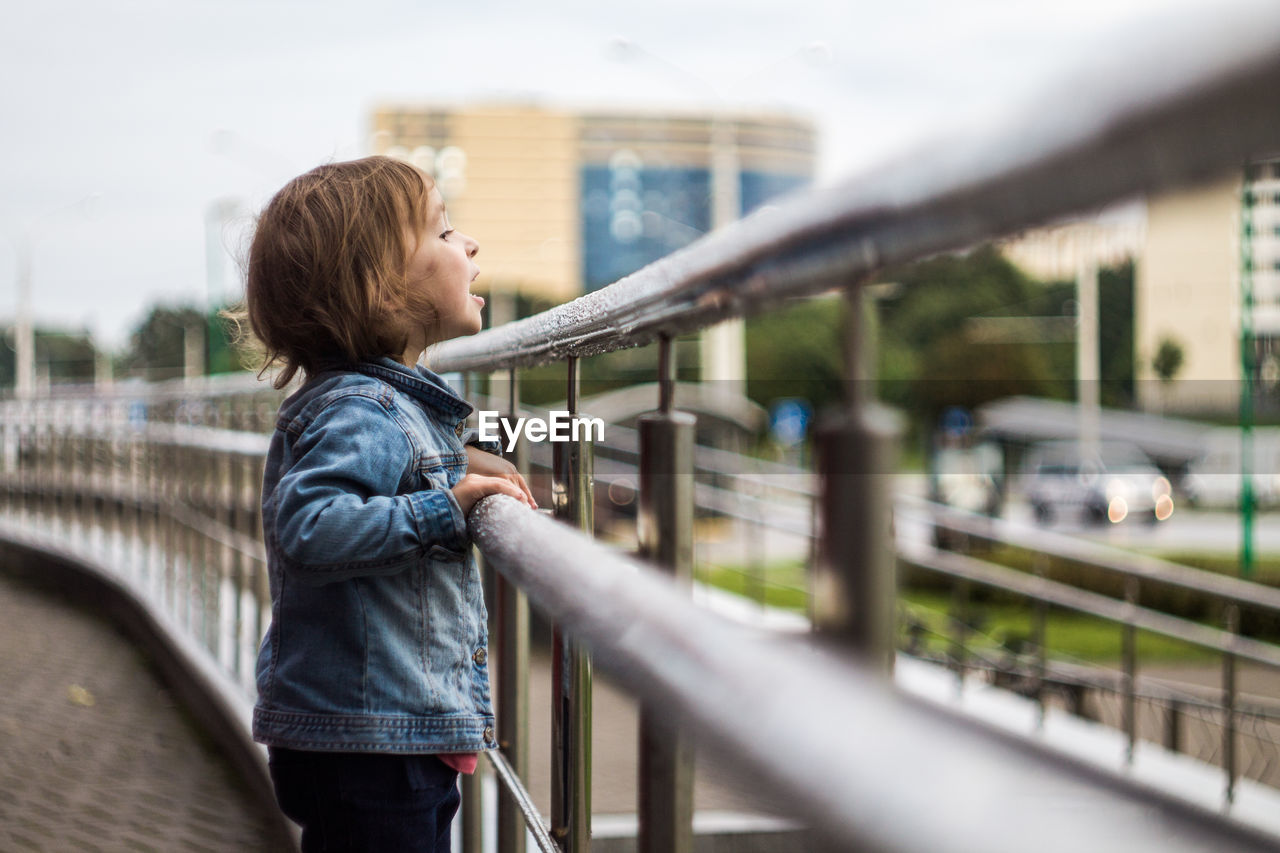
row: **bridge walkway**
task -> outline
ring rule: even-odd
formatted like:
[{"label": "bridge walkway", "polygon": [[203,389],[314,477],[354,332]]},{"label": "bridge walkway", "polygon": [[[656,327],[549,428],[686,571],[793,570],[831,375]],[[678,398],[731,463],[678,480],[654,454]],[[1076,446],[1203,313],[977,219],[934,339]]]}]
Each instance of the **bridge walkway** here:
[{"label": "bridge walkway", "polygon": [[208,853],[291,850],[291,844],[274,820],[275,805],[256,796],[177,704],[138,649],[108,621],[49,592],[38,590],[0,571],[0,851],[139,851]]}]

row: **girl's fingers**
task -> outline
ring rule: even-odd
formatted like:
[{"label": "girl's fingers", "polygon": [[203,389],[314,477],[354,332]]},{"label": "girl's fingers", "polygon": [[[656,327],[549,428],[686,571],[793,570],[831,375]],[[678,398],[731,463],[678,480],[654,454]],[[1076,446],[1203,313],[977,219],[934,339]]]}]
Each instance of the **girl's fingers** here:
[{"label": "girl's fingers", "polygon": [[516,479],[513,483],[515,497],[520,500],[532,509],[536,509],[536,503],[523,479],[517,473]]},{"label": "girl's fingers", "polygon": [[491,478],[493,482],[497,487],[495,490],[514,498],[532,507],[531,496],[527,498],[524,492],[514,483],[506,478]]},{"label": "girl's fingers", "polygon": [[537,509],[537,504],[527,483],[524,477],[521,476],[518,471],[513,471],[510,479],[523,493],[525,502],[532,508]]}]

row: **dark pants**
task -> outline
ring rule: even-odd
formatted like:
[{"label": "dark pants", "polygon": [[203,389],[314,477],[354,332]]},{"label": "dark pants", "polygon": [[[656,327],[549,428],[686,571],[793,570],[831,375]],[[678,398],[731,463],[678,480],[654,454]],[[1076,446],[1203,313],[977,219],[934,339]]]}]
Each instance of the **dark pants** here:
[{"label": "dark pants", "polygon": [[450,853],[450,824],[460,802],[456,772],[432,755],[410,755],[316,752],[271,748],[269,754],[270,770],[278,803],[284,814],[302,827],[302,853],[410,853]]}]

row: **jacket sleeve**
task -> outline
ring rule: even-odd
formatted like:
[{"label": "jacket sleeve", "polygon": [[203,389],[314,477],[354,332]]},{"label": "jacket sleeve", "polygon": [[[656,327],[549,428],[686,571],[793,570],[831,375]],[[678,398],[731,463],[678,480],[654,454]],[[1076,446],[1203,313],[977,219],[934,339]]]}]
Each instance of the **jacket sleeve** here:
[{"label": "jacket sleeve", "polygon": [[474,446],[491,454],[501,457],[503,455],[501,442],[496,440],[484,440],[479,437],[479,431],[473,428],[469,428],[464,431],[460,437],[461,443],[465,446]]},{"label": "jacket sleeve", "polygon": [[330,403],[299,434],[292,445],[292,463],[277,485],[276,533],[285,567],[307,582],[318,584],[364,575],[389,574],[403,570],[432,549],[440,549],[442,558],[460,558],[469,546],[465,518],[450,489],[434,489],[398,495],[414,458],[408,436],[393,415],[377,399],[355,394]]}]

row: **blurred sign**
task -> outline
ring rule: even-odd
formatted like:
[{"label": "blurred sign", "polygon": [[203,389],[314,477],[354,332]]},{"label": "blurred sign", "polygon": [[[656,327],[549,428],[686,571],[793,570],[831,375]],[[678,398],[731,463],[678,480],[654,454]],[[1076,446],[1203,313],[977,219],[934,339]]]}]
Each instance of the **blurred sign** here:
[{"label": "blurred sign", "polygon": [[967,435],[973,426],[973,416],[967,409],[957,406],[952,406],[945,410],[941,418],[941,426],[945,433],[953,437],[961,437]]},{"label": "blurred sign", "polygon": [[784,446],[791,447],[803,441],[813,412],[808,401],[802,398],[784,398],[771,403],[770,429],[775,441]]}]

